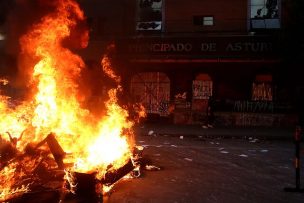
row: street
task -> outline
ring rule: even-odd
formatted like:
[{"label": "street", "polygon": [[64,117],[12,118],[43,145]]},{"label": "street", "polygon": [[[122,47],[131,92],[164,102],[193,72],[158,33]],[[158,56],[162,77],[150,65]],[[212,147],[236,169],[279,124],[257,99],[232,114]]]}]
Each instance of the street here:
[{"label": "street", "polygon": [[[176,137],[147,135],[137,137],[138,144],[144,146],[144,157],[154,165],[161,167],[161,171],[143,171],[143,176],[137,179],[126,180],[115,185],[114,189],[110,195],[104,197],[104,202],[128,202],[132,203],[151,202],[174,202],[178,203],[187,202],[297,202],[303,202],[304,193],[289,193],[284,191],[284,187],[295,187],[295,170],[293,165],[294,153],[294,145],[292,141],[280,140],[261,140],[251,137],[244,139],[222,138],[208,139],[196,137]],[[303,163],[301,167],[303,170]]]},{"label": "street", "polygon": [[302,71],[304,64],[304,0],[279,1],[275,0],[201,1],[132,0],[102,1],[68,0],[0,0],[0,203],[211,203],[304,203],[304,83]]},{"label": "street", "polygon": [[[137,134],[136,140],[137,144],[144,147],[143,154],[143,163],[147,165],[155,166],[160,168],[160,170],[141,170],[141,176],[138,178],[124,179],[116,183],[110,193],[103,196],[103,203],[182,203],[223,202],[228,203],[243,202],[264,203],[274,202],[278,203],[283,202],[287,202],[298,203],[303,202],[304,193],[297,193],[285,192],[284,188],[295,188],[295,179],[294,156],[295,151],[292,139],[262,139],[254,136],[232,137],[215,137],[193,136],[181,135],[177,136],[161,135],[148,131],[152,133],[144,134]],[[39,192],[32,191],[12,201],[14,203],[48,202],[52,203],[59,202],[60,196],[60,188],[62,182],[45,183],[49,187],[53,184],[59,190],[50,190]],[[71,200],[73,201],[62,201],[65,203],[81,203],[86,201]],[[303,173],[304,166],[301,162],[301,172]],[[301,154],[303,157],[303,150]]]}]

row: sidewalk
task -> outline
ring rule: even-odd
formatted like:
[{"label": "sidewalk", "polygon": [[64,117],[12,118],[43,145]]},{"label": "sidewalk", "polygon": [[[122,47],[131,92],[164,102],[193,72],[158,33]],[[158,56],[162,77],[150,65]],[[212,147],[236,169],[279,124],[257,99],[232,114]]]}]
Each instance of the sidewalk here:
[{"label": "sidewalk", "polygon": [[293,140],[294,134],[295,129],[289,128],[279,128],[257,127],[221,127],[209,128],[205,129],[200,125],[180,125],[164,123],[147,123],[140,125],[135,128],[136,134],[143,136],[156,135],[171,136],[198,137],[198,136],[210,138],[215,138],[219,137],[224,138],[247,138],[251,137],[263,139]]}]

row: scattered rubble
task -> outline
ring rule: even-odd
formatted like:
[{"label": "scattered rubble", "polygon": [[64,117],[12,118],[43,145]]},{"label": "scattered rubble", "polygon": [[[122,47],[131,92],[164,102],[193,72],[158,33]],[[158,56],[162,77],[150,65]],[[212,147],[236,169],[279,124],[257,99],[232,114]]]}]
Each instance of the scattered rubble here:
[{"label": "scattered rubble", "polygon": [[[13,186],[8,193],[4,195],[4,191],[0,191],[0,197],[1,201],[7,201],[21,196],[30,191],[32,192],[55,191],[61,190],[61,200],[84,199],[89,199],[96,202],[102,197],[104,187],[111,187],[125,176],[129,174],[134,178],[137,178],[141,176],[141,170],[154,171],[158,171],[162,168],[149,164],[145,163],[142,156],[144,147],[142,146],[137,146],[133,148],[132,155],[128,162],[118,169],[114,169],[110,164],[104,176],[100,180],[96,176],[96,172],[86,173],[80,173],[69,169],[69,164],[64,163],[64,157],[67,155],[59,144],[54,133],[50,133],[46,138],[37,144],[32,143],[28,144],[22,152],[16,149],[15,145],[0,138],[0,173],[6,166],[12,166],[18,173],[12,173],[14,179]],[[23,174],[21,178],[20,174]]]}]

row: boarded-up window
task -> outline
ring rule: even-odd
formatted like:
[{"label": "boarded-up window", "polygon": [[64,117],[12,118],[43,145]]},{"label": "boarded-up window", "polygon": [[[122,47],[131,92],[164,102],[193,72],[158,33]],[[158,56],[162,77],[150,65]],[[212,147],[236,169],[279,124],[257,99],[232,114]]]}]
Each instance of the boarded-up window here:
[{"label": "boarded-up window", "polygon": [[159,114],[162,116],[167,116],[169,113],[170,89],[170,81],[166,74],[159,72],[148,72],[144,73],[140,73],[134,76],[131,81],[131,92],[134,102],[142,103],[145,108],[147,113],[152,113]]},{"label": "boarded-up window", "polygon": [[252,85],[252,100],[255,101],[272,101],[273,99],[273,92],[272,75],[267,74],[263,75],[262,74],[256,76],[255,80]]},{"label": "boarded-up window", "polygon": [[192,86],[193,94],[193,99],[208,99],[210,95],[211,96],[212,96],[213,84],[213,83],[209,75],[207,74],[199,74],[193,82]]}]

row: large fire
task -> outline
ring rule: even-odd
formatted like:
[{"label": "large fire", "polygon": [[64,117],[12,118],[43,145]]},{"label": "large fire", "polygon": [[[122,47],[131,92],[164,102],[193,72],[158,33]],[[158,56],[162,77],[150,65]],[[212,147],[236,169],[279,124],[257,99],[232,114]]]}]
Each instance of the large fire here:
[{"label": "large fire", "polygon": [[[81,57],[73,53],[68,49],[62,46],[64,40],[70,36],[72,30],[79,21],[83,21],[85,17],[78,4],[73,0],[58,0],[55,10],[44,17],[27,32],[20,40],[22,54],[30,57],[36,62],[26,70],[31,76],[27,86],[31,88],[29,98],[15,106],[10,104],[14,103],[11,98],[1,94],[1,86],[7,85],[9,81],[0,79],[0,143],[11,143],[18,153],[22,153],[29,145],[38,143],[47,137],[50,133],[54,134],[63,150],[72,156],[66,157],[65,163],[75,163],[71,170],[81,172],[97,172],[99,177],[103,176],[109,165],[118,168],[127,162],[130,158],[131,150],[134,144],[134,138],[132,128],[134,123],[128,119],[128,110],[118,105],[117,93],[121,91],[120,79],[111,68],[110,59],[105,55],[101,61],[101,66],[104,72],[117,83],[117,87],[108,91],[109,100],[105,101],[106,114],[101,117],[94,115],[82,105],[83,99],[77,82],[85,65]],[[13,164],[8,163],[4,166],[0,165],[0,200],[5,199],[5,195],[11,194],[18,190],[26,191],[26,184],[19,188],[13,188],[14,184],[22,179],[24,171],[24,165],[32,163],[23,163],[23,169],[19,170],[15,161]],[[84,31],[80,44],[83,46],[87,45],[88,33]]]}]

